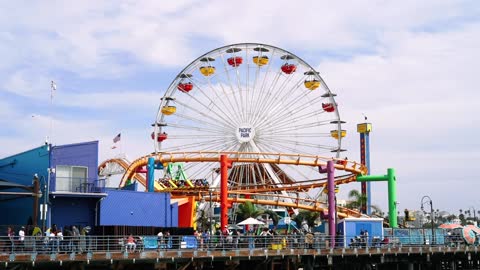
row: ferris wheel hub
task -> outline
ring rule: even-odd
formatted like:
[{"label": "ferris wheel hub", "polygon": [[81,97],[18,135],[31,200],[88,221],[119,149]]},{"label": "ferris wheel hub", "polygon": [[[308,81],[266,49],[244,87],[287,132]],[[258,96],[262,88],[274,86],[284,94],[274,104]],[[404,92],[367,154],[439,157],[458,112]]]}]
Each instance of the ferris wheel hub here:
[{"label": "ferris wheel hub", "polygon": [[255,130],[251,125],[247,124],[241,124],[236,130],[236,136],[239,143],[246,143],[252,140],[255,136]]}]

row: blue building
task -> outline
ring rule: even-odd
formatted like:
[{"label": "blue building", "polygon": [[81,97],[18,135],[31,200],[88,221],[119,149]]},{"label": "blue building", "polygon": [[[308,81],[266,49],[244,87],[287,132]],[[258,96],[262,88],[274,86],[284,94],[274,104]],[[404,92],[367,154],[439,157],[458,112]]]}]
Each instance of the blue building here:
[{"label": "blue building", "polygon": [[381,241],[383,238],[383,218],[345,218],[337,223],[337,230],[340,236],[342,236],[342,243],[338,243],[342,246],[347,247],[351,243],[353,239],[362,235],[362,231],[364,232],[368,232],[368,245],[371,245],[373,239],[377,239]]},{"label": "blue building", "polygon": [[34,177],[40,181],[40,191],[43,195],[39,200],[38,209],[34,209],[34,196],[28,196],[13,197],[0,194],[0,208],[4,210],[0,218],[0,225],[21,225],[34,224],[47,228],[54,224],[59,228],[70,225],[85,226],[110,225],[149,226],[162,227],[173,227],[178,225],[178,203],[170,203],[170,194],[115,190],[105,189],[105,180],[98,178],[98,141],[80,143],[57,146],[45,145],[14,155],[0,159],[0,179],[13,183],[31,187]]},{"label": "blue building", "polygon": [[[64,145],[59,146],[45,145],[8,157],[0,159],[0,178],[14,183],[30,186],[35,176],[39,179],[42,193],[39,209],[33,209],[33,197],[26,197],[4,200],[0,200],[0,208],[9,210],[4,212],[0,220],[0,224],[23,225],[30,223],[48,227],[55,223],[59,227],[73,224],[86,226],[95,224],[95,211],[98,207],[98,201],[107,195],[104,191],[104,181],[97,178],[98,155],[98,141],[81,143]],[[39,212],[37,220],[33,220],[35,211]]]}]

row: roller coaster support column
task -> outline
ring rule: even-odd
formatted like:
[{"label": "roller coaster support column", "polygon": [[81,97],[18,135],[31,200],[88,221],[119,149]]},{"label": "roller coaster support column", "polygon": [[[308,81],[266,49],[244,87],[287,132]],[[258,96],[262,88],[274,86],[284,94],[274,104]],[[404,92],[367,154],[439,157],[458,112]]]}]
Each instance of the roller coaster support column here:
[{"label": "roller coaster support column", "polygon": [[155,164],[155,160],[153,157],[149,157],[148,159],[147,166],[147,172],[146,176],[147,190],[149,192],[153,192],[154,190],[154,176]]},{"label": "roller coaster support column", "polygon": [[228,159],[226,155],[220,155],[220,163],[221,179],[220,202],[221,214],[220,219],[221,225],[221,229],[222,233],[224,231],[226,226],[228,226],[228,186],[227,188],[228,182],[228,169],[232,167],[232,162]]},{"label": "roller coaster support column", "polygon": [[357,176],[357,181],[361,182],[382,181],[388,181],[388,191],[389,213],[389,222],[391,228],[398,228],[397,217],[397,210],[396,203],[397,205],[396,191],[396,181],[395,172],[393,168],[387,168],[387,175],[379,176],[372,175],[362,176]]},{"label": "roller coaster support column", "polygon": [[334,171],[335,169],[333,160],[329,160],[326,167],[320,166],[319,170],[321,174],[327,172],[327,178],[328,200],[328,222],[331,248],[335,248],[336,228],[336,221],[335,219],[336,215],[335,192]]}]

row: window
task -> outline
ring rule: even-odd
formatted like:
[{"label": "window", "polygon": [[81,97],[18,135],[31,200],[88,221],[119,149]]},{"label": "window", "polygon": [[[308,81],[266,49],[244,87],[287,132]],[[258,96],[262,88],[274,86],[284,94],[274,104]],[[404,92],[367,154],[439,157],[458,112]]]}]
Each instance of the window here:
[{"label": "window", "polygon": [[84,187],[87,182],[88,169],[87,167],[71,166],[58,165],[56,168],[56,191],[80,192],[83,186]]}]

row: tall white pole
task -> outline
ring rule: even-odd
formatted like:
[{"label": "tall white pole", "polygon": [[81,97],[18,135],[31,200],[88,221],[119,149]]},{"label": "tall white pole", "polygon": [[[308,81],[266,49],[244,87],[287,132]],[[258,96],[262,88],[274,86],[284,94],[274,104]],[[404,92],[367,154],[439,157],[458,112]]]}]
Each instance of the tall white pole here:
[{"label": "tall white pole", "polygon": [[54,93],[56,90],[56,84],[52,79],[51,83],[51,87],[50,104],[50,109],[49,107],[50,113],[50,123],[49,130],[46,143],[49,144],[52,139],[53,125],[53,101]]}]

